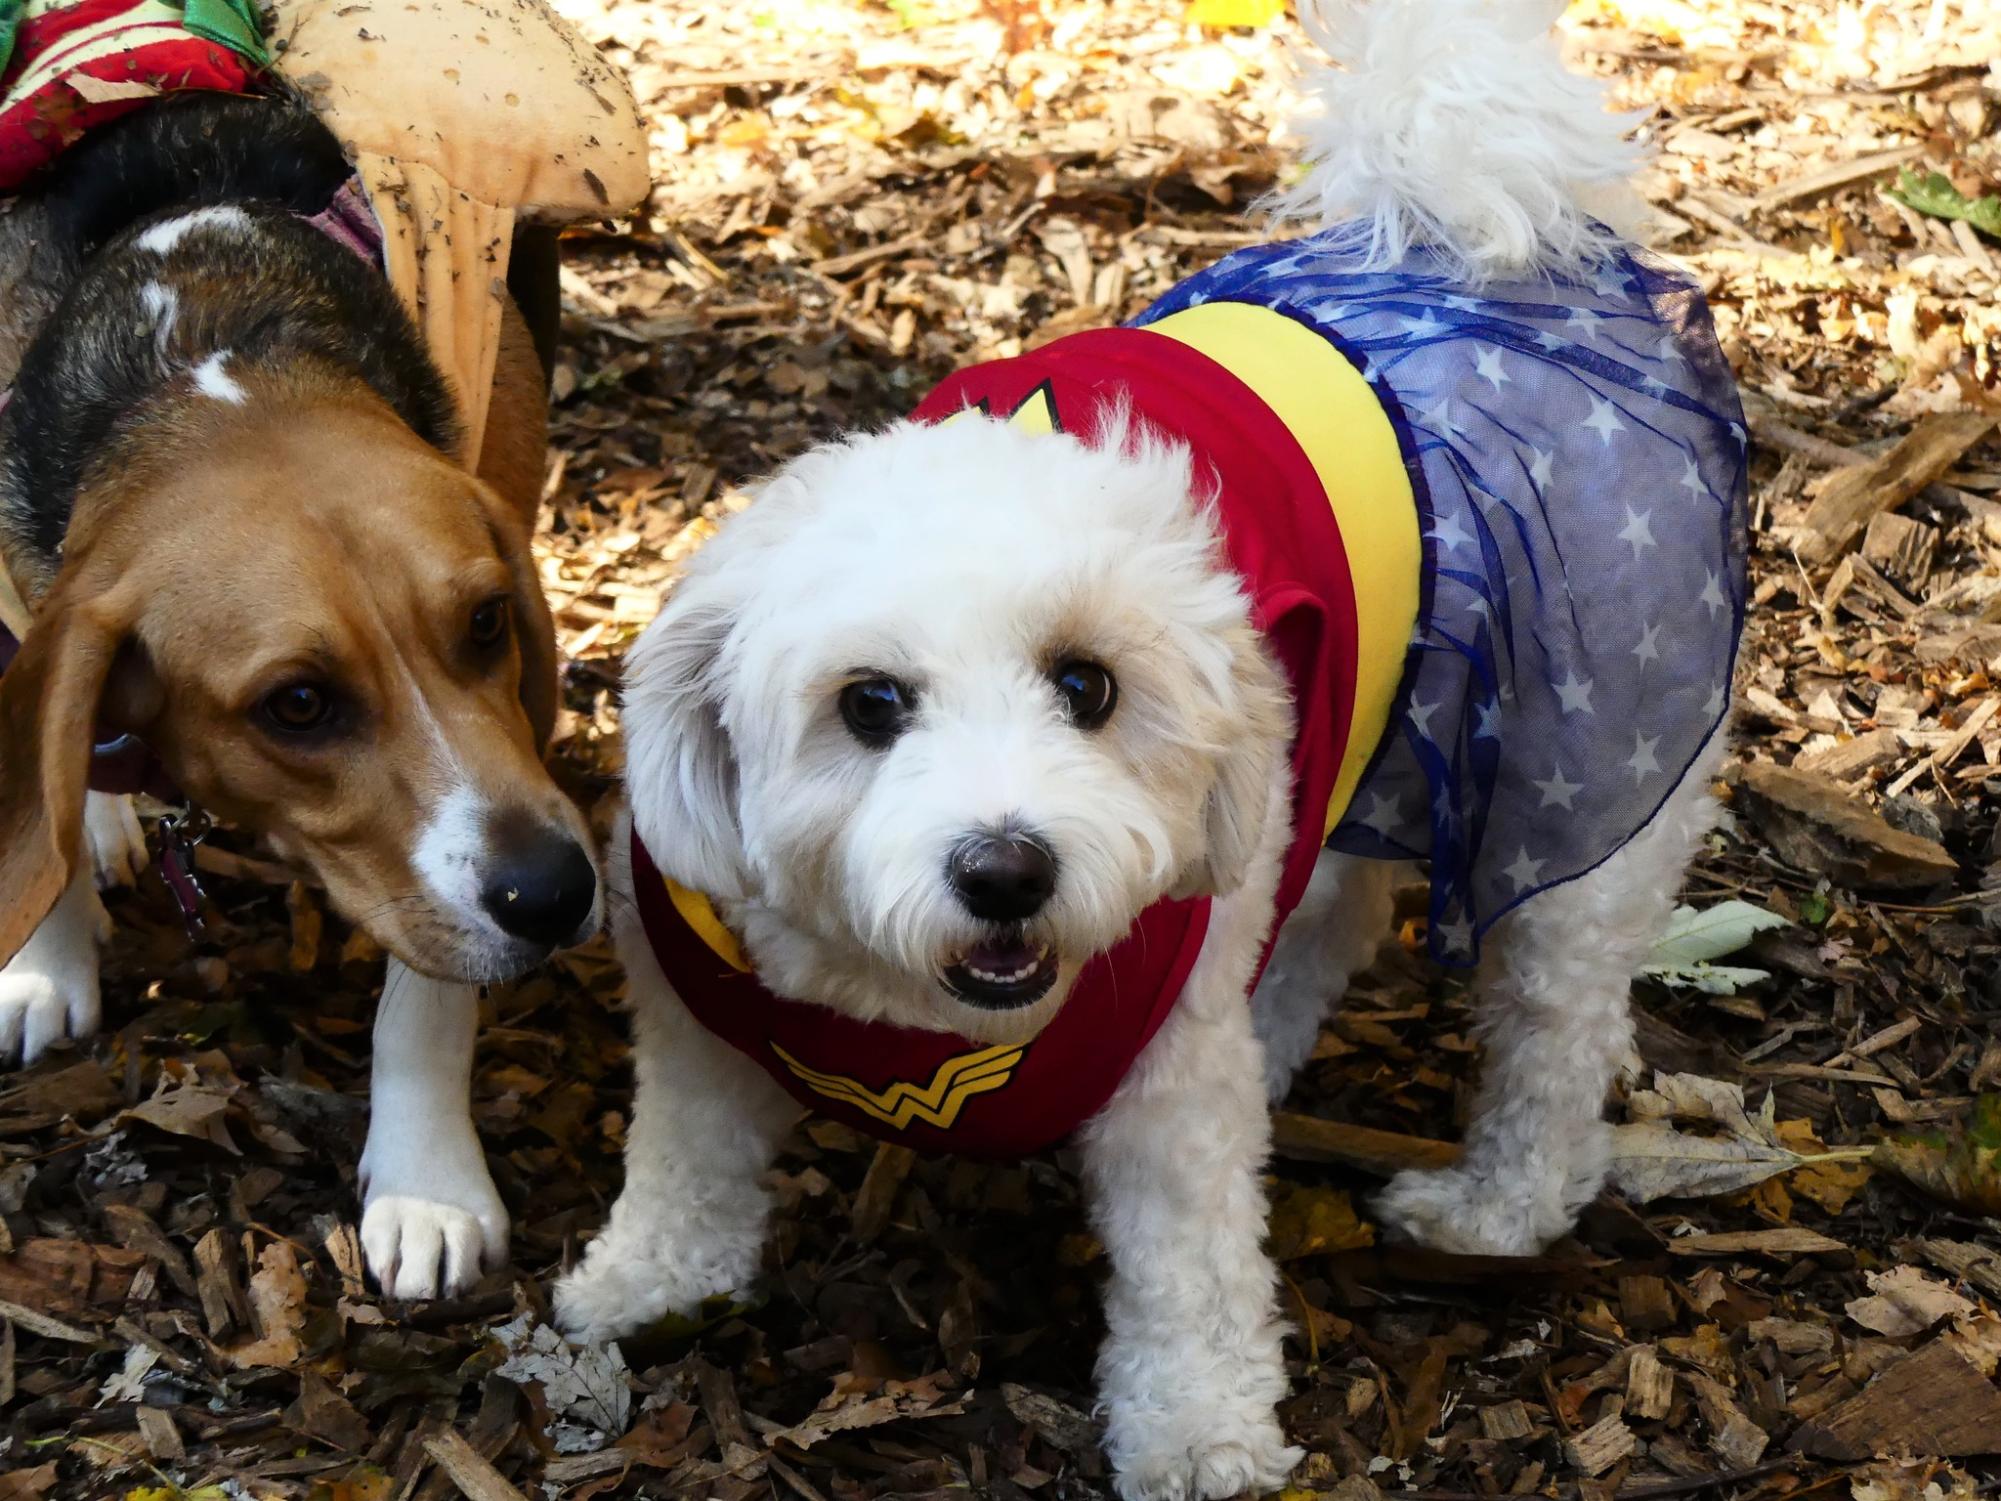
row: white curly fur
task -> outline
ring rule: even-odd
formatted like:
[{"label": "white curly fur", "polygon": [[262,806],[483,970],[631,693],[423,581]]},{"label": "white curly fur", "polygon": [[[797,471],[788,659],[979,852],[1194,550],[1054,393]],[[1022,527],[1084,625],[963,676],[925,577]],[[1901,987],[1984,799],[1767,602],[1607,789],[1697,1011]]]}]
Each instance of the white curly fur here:
[{"label": "white curly fur", "polygon": [[1606,113],[1604,84],[1565,69],[1551,30],[1563,0],[1302,0],[1301,19],[1309,33],[1343,67],[1309,66],[1302,87],[1319,107],[1290,122],[1304,149],[1302,178],[1272,194],[1264,206],[1278,222],[1345,226],[1367,246],[1369,266],[1396,264],[1414,244],[1432,247],[1447,274],[1473,287],[1497,277],[1581,269],[1601,259],[1610,241],[1600,222],[1630,234],[1645,210],[1626,185],[1640,158]]}]

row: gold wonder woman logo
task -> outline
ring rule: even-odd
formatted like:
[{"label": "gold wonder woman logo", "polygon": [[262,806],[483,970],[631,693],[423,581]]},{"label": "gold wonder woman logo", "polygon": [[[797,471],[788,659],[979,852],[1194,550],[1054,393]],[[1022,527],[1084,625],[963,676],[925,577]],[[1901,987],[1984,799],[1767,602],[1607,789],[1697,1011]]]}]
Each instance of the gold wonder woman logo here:
[{"label": "gold wonder woman logo", "polygon": [[954,1057],[942,1062],[927,1085],[899,1081],[877,1092],[848,1077],[811,1069],[773,1042],[772,1050],[791,1072],[815,1092],[859,1110],[898,1131],[917,1121],[945,1131],[952,1127],[969,1098],[1005,1087],[1026,1051],[1023,1045],[998,1045]]}]

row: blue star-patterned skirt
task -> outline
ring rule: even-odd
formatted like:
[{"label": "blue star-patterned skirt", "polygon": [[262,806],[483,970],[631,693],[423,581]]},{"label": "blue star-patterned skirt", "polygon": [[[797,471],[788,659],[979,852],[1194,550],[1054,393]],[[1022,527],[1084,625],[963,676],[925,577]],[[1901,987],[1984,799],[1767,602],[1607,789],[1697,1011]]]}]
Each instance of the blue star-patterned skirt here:
[{"label": "blue star-patterned skirt", "polygon": [[1396,711],[1330,847],[1363,857],[1430,860],[1432,952],[1446,962],[1471,963],[1487,928],[1526,897],[1594,869],[1649,823],[1724,719],[1744,606],[1747,535],[1746,435],[1736,389],[1699,289],[1665,263],[1634,248],[1587,280],[1489,284],[1474,295],[1441,276],[1421,250],[1390,271],[1358,272],[1359,249],[1338,231],[1238,252],[1179,286],[1135,320],[1141,325],[1205,301],[1246,301],[1281,311],[1332,339],[1372,382],[1401,437],[1425,538],[1423,598]]}]

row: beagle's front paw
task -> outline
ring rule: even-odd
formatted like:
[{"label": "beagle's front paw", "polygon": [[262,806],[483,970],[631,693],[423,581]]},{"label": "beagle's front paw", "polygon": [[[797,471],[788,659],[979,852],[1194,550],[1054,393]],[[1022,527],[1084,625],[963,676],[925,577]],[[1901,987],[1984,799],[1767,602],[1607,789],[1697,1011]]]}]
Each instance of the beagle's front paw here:
[{"label": "beagle's front paw", "polygon": [[98,956],[99,927],[107,918],[88,880],[78,880],[72,886],[21,949],[0,971],[0,1066],[33,1063],[53,1044],[85,1038],[97,1029],[100,1016]]},{"label": "beagle's front paw", "polygon": [[468,1121],[464,1141],[399,1142],[395,1148],[383,1149],[372,1134],[359,1168],[365,1197],[360,1234],[368,1269],[386,1296],[404,1301],[464,1294],[486,1269],[504,1264],[508,1253],[509,1215],[495,1188]]},{"label": "beagle's front paw", "polygon": [[98,984],[94,961],[85,972],[49,972],[25,964],[19,955],[0,972],[0,1065],[33,1063],[53,1044],[87,1037],[97,1029],[100,1013]]},{"label": "beagle's front paw", "polygon": [[132,886],[150,859],[144,831],[131,796],[91,792],[86,796],[84,820],[85,841],[90,854],[99,890],[116,885]]}]

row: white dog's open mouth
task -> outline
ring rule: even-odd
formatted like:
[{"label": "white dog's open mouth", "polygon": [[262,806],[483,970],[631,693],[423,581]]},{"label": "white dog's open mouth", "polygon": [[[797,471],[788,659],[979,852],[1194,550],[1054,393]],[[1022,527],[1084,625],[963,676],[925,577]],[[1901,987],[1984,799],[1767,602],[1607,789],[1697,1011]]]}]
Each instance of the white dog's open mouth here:
[{"label": "white dog's open mouth", "polygon": [[947,988],[962,1000],[984,1008],[1000,1010],[1023,1008],[1042,998],[1056,982],[1060,965],[1051,947],[1020,935],[976,944],[946,966],[942,977]]}]

